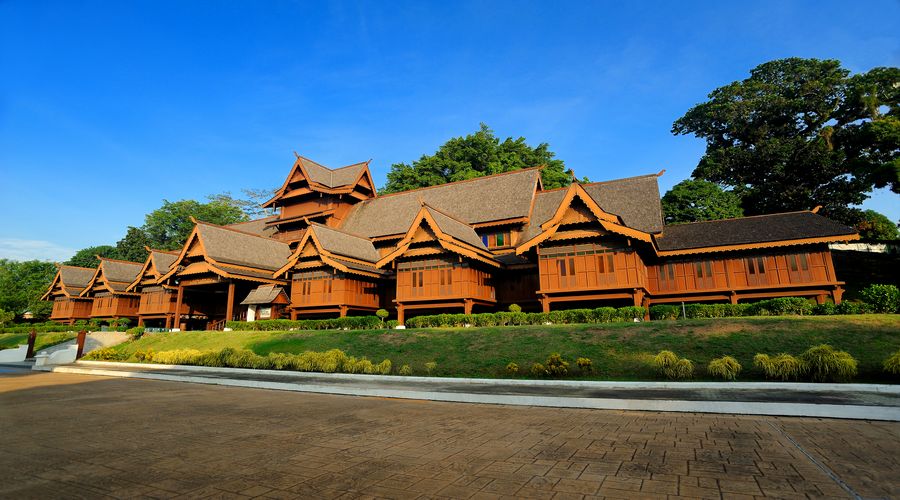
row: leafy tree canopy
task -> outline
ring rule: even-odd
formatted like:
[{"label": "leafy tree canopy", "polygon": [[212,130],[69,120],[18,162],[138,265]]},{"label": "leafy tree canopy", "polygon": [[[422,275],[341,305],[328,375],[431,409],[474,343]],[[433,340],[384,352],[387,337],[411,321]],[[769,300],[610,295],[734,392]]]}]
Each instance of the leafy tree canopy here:
[{"label": "leafy tree canopy", "polygon": [[464,137],[455,137],[446,142],[432,155],[424,155],[412,164],[400,163],[393,164],[387,176],[387,184],[378,191],[382,193],[392,193],[463,180],[515,170],[545,165],[542,171],[542,180],[545,188],[550,189],[569,185],[572,180],[572,172],[565,170],[564,161],[555,158],[555,154],[550,151],[548,143],[542,143],[535,147],[530,147],[522,136],[516,139],[510,137],[501,141],[488,126],[482,123],[478,131]]},{"label": "leafy tree canopy", "polygon": [[753,69],[749,78],[715,89],[707,102],[696,105],[674,123],[673,134],[693,134],[707,141],[706,151],[693,173],[693,177],[718,183],[731,188],[741,197],[747,215],[808,209],[821,204],[825,215],[853,224],[859,212],[849,207],[863,202],[873,187],[889,186],[896,192],[900,192],[900,115],[900,68],[875,68],[866,73],[850,76],[837,60],[789,58],[765,63]]},{"label": "leafy tree canopy", "polygon": [[148,253],[145,247],[152,247],[152,243],[144,230],[129,225],[125,237],[117,242],[113,258],[135,262],[142,262],[146,260]]},{"label": "leafy tree canopy", "polygon": [[250,220],[240,207],[235,204],[232,198],[214,197],[207,203],[203,203],[193,200],[183,200],[172,202],[164,199],[163,206],[147,215],[143,229],[152,246],[164,250],[173,250],[180,249],[192,230],[194,225],[189,218],[194,217],[198,220],[215,224],[226,225]]},{"label": "leafy tree canopy", "polygon": [[5,259],[0,259],[0,310],[8,311],[18,315],[30,310],[36,318],[44,319],[49,316],[52,305],[48,302],[41,302],[40,298],[45,292],[47,287],[57,272],[56,266],[52,263],[35,260],[27,261],[16,261]]},{"label": "leafy tree canopy", "polygon": [[734,192],[724,190],[716,183],[698,179],[694,180],[688,179],[677,184],[663,196],[661,201],[666,223],[683,223],[732,218],[744,216],[740,199]]},{"label": "leafy tree canopy", "polygon": [[75,253],[68,261],[64,262],[65,265],[92,268],[98,267],[100,263],[96,256],[111,258],[119,258],[116,247],[108,245],[100,245],[98,246],[93,246],[82,249]]},{"label": "leafy tree canopy", "polygon": [[873,210],[866,210],[862,212],[862,217],[855,226],[862,239],[871,240],[893,240],[900,239],[900,232],[897,224],[886,216]]}]

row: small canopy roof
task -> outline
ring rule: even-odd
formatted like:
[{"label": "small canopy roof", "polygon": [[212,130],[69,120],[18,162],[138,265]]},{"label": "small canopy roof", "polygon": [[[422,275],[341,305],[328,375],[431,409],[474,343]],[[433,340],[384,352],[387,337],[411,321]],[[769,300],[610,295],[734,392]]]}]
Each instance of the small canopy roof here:
[{"label": "small canopy roof", "polygon": [[286,302],[287,295],[281,286],[266,284],[253,289],[241,303],[243,305],[266,305],[274,303],[280,298],[283,299],[279,302]]}]

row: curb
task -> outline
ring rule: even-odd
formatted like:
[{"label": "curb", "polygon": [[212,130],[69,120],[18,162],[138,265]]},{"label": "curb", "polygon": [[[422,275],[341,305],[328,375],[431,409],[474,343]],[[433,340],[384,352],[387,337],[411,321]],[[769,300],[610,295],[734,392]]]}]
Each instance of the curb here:
[{"label": "curb", "polygon": [[[323,378],[411,382],[424,381],[463,386],[484,383],[509,383],[507,379],[455,379],[368,375],[328,374],[230,368],[222,368],[169,365],[152,365],[150,369],[128,370],[134,363],[90,362],[80,361],[73,365],[47,367],[46,371],[126,378],[135,378],[311,393],[468,403],[568,408],[705,413],[717,413],[894,421],[900,421],[900,407],[879,406],[768,402],[664,400],[569,397],[500,394],[398,389],[379,387],[374,388],[307,383],[304,379]],[[702,388],[695,384],[662,382],[607,382],[565,381],[578,387],[629,388]],[[273,375],[296,380],[289,382],[228,378],[228,373],[239,374]],[[868,390],[864,392],[900,393],[900,387],[863,384],[851,384]],[[719,388],[758,388],[762,384],[744,383],[739,387],[733,383],[709,383]],[[772,389],[799,385],[801,390],[809,390],[806,384],[787,384],[771,383],[765,388]],[[166,373],[173,370],[193,372],[198,376]],[[554,385],[553,381],[535,381],[534,386]],[[843,392],[852,392],[847,385],[827,384],[843,388]],[[223,377],[209,377],[202,374],[219,374]],[[524,386],[531,381],[516,380]],[[826,388],[825,392],[838,390]]]}]

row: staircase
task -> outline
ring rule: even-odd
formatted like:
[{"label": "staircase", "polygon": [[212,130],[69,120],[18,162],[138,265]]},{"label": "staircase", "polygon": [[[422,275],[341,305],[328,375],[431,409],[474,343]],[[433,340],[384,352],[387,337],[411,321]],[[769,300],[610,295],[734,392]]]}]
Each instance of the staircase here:
[{"label": "staircase", "polygon": [[224,330],[226,322],[226,321],[227,320],[223,319],[222,320],[214,321],[209,323],[208,326],[208,330],[213,331],[217,330],[220,331]]}]

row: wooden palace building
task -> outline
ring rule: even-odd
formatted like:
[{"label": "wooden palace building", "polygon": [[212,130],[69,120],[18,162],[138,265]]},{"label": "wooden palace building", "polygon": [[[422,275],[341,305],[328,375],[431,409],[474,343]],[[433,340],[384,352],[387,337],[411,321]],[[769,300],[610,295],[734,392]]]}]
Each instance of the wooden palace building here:
[{"label": "wooden palace building", "polygon": [[122,262],[105,259],[89,283],[78,277],[86,271],[62,266],[46,297],[55,300],[53,320],[68,321],[77,316],[70,302],[89,297],[95,301],[90,316],[98,317],[97,298],[112,297],[123,303],[116,312],[155,326],[184,329],[219,329],[230,319],[297,318],[370,314],[381,307],[396,313],[401,325],[409,314],[492,311],[517,303],[526,310],[549,311],[558,308],[710,301],[733,302],[783,296],[798,296],[840,303],[843,283],[836,277],[828,243],[859,239],[854,230],[817,214],[815,210],[678,225],[664,225],[657,174],[593,183],[574,183],[565,188],[543,190],[539,167],[386,195],[377,195],[367,161],[334,170],[299,156],[281,187],[264,206],[277,210],[276,216],[222,227],[198,221],[180,253],[151,252],[148,261],[125,274]]}]

